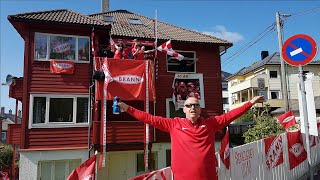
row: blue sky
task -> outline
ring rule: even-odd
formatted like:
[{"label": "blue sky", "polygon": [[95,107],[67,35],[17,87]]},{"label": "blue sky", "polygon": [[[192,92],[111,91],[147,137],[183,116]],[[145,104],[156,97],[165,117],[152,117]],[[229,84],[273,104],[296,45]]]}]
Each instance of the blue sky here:
[{"label": "blue sky", "polygon": [[[223,64],[222,69],[227,72],[234,73],[243,67],[248,66],[260,59],[261,51],[266,50],[270,53],[279,51],[278,39],[276,31],[270,32],[270,34],[254,44],[239,55],[235,57],[229,58],[231,56],[261,33],[276,20],[276,12],[278,11],[282,14],[294,14],[286,20],[284,26],[284,41],[294,34],[307,34],[315,39],[318,44],[320,43],[320,2],[316,1],[306,1],[302,0],[286,1],[220,1],[209,0],[207,1],[159,0],[110,0],[110,10],[124,9],[150,17],[155,17],[155,10],[157,10],[159,20],[182,27],[223,38],[233,42],[234,46],[229,49],[221,58]],[[101,0],[0,0],[1,24],[1,43],[0,47],[1,59],[1,83],[6,81],[4,80],[8,73],[19,77],[23,75],[23,57],[24,49],[23,40],[7,19],[7,15],[29,12],[58,9],[70,9],[85,14],[101,13]],[[8,87],[1,85],[1,106],[6,107],[6,112],[10,108],[15,109],[15,100],[8,98]],[[317,7],[316,12],[309,11],[304,13],[304,10],[309,10]],[[315,59],[320,59],[318,55]]]}]

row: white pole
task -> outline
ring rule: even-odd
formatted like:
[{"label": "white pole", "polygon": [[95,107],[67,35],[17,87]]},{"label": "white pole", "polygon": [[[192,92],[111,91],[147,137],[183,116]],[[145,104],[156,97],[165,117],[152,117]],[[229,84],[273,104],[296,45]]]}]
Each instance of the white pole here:
[{"label": "white pole", "polygon": [[[145,71],[146,79],[145,77],[146,85],[146,103],[145,101],[146,108],[146,112],[149,113],[149,92],[148,81],[149,79],[148,74],[149,76],[148,71],[148,67],[149,61],[145,61],[145,69],[146,73]],[[146,124],[146,131],[145,129],[146,133],[146,137],[145,154],[145,171],[148,171],[149,167],[148,155],[149,155],[148,149],[149,147],[149,126],[150,125]]]}]

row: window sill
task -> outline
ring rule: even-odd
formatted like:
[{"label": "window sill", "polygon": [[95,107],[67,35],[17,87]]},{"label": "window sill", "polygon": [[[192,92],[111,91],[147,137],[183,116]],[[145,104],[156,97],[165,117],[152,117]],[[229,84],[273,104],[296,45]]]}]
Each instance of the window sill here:
[{"label": "window sill", "polygon": [[88,123],[82,124],[69,124],[65,123],[67,124],[31,124],[29,127],[29,129],[36,128],[74,128],[83,127],[87,127],[89,126]]},{"label": "window sill", "polygon": [[82,61],[70,60],[56,59],[36,59],[35,57],[34,61],[43,62],[50,62],[51,60],[62,61],[66,61],[82,64],[86,64],[91,62],[89,61]]}]

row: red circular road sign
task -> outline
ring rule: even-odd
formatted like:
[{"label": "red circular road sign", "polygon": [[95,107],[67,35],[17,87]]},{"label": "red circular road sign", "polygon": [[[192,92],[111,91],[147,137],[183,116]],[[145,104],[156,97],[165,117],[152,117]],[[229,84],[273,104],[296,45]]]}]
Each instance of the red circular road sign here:
[{"label": "red circular road sign", "polygon": [[303,34],[298,34],[289,38],[284,44],[282,48],[282,53],[281,51],[284,60],[289,64],[294,66],[305,65],[312,61],[315,57],[317,53],[317,46],[315,40],[310,37],[310,36]]}]

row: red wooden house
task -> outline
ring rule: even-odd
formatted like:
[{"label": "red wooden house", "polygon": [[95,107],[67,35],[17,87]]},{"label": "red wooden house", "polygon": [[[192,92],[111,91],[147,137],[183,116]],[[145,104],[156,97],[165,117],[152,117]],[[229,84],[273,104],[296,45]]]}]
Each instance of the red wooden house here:
[{"label": "red wooden house", "polygon": [[[109,33],[116,42],[132,43],[133,38],[150,50],[155,39],[154,20],[150,18],[123,10],[110,11],[102,14],[86,15],[68,10],[51,10],[53,11],[34,12],[7,16],[7,18],[25,41],[23,86],[10,88],[10,97],[22,100],[22,122],[20,127],[16,125],[9,127],[11,136],[8,132],[8,143],[20,145],[20,179],[32,179],[50,177],[57,179],[65,179],[73,168],[88,158],[88,154],[99,147],[101,138],[100,129],[101,123],[100,102],[94,100],[93,61],[93,55],[91,51],[91,35],[94,30],[94,43],[98,48],[97,56],[106,56],[106,48],[109,44]],[[171,38],[173,49],[185,56],[185,60],[179,61],[159,52],[156,59],[149,58],[155,65],[156,102],[150,104],[150,113],[155,115],[171,117],[181,115],[181,110],[176,111],[172,102],[172,84],[176,73],[198,74],[202,74],[202,92],[205,104],[204,115],[217,115],[222,113],[222,98],[220,54],[233,45],[227,41],[182,28],[163,22],[157,22],[157,28],[158,46]],[[144,124],[125,114],[113,115],[111,111],[112,101],[107,102],[107,166],[99,172],[99,178],[106,179],[126,179],[144,172],[143,162],[144,134]],[[151,163],[153,168],[158,169],[170,165],[170,139],[168,134],[161,131],[152,129],[152,155]],[[50,72],[50,60],[52,60],[74,63],[72,74],[56,74]],[[144,101],[127,101],[127,103],[139,109],[144,109]]]}]

